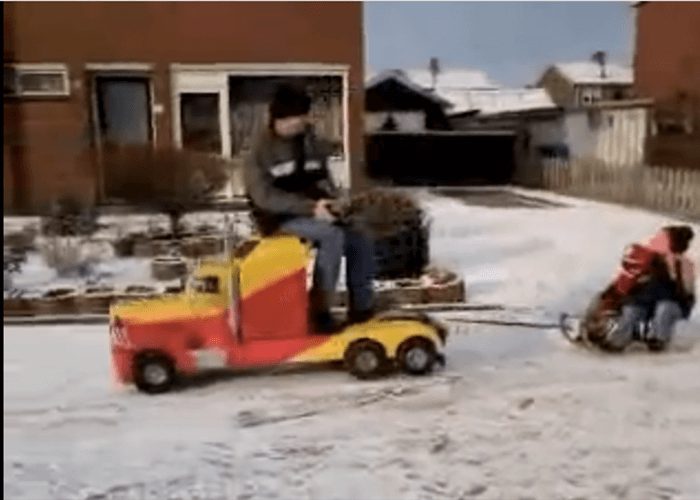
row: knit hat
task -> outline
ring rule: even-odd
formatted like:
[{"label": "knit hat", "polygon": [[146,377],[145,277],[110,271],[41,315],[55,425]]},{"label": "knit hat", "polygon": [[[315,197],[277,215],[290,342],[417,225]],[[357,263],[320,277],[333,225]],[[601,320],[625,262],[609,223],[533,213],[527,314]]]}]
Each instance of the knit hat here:
[{"label": "knit hat", "polygon": [[680,225],[678,226],[670,226],[665,229],[669,235],[671,250],[676,253],[684,253],[688,248],[691,242],[694,237],[694,233],[691,227],[687,225]]},{"label": "knit hat", "polygon": [[311,105],[311,99],[306,93],[303,88],[288,84],[282,84],[277,88],[270,106],[270,119],[272,120],[305,115],[309,113]]}]

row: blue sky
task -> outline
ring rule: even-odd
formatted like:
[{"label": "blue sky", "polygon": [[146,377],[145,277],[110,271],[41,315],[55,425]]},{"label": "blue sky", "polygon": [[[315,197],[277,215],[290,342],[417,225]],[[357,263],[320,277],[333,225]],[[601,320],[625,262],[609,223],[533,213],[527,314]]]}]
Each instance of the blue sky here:
[{"label": "blue sky", "polygon": [[439,57],[444,67],[450,65],[484,70],[494,80],[504,85],[517,86],[533,83],[548,64],[555,62],[586,60],[597,50],[607,50],[610,60],[631,64],[633,49],[634,13],[631,2],[365,2],[365,18],[366,62],[371,69],[427,67],[429,58],[433,56]]}]

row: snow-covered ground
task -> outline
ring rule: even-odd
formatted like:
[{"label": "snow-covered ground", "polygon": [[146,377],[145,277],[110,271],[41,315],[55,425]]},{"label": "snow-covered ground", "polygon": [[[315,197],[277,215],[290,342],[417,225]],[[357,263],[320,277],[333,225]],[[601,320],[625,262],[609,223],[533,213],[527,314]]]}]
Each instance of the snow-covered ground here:
[{"label": "snow-covered ground", "polygon": [[[371,383],[359,383],[344,373],[324,370],[220,377],[161,397],[147,397],[111,384],[107,335],[103,327],[6,327],[4,333],[4,494],[10,499],[157,499],[166,498],[395,499],[695,499],[700,498],[700,345],[700,315],[697,310],[690,322],[683,324],[672,352],[660,356],[637,351],[620,358],[582,352],[564,343],[556,331],[480,325],[456,328],[448,343],[448,366],[431,377],[416,379],[399,376]],[[545,314],[578,309],[611,276],[624,244],[650,234],[669,219],[644,212],[536,193],[565,206],[554,208],[503,208],[466,204],[454,199],[422,195],[433,218],[432,254],[436,262],[464,272],[470,301],[537,307]],[[700,244],[696,243],[692,255],[698,260]]]}]

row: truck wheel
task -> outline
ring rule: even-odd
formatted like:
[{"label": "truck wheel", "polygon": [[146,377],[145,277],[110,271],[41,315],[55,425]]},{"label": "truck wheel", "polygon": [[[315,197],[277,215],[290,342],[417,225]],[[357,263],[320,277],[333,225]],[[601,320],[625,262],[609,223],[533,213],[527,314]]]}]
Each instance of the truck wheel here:
[{"label": "truck wheel", "polygon": [[397,351],[397,361],[402,371],[412,375],[424,375],[431,372],[437,357],[435,346],[431,340],[420,337],[414,337],[406,340],[400,345]]},{"label": "truck wheel", "polygon": [[368,379],[375,378],[383,374],[387,365],[387,360],[385,350],[379,343],[369,340],[361,340],[355,342],[348,347],[345,356],[345,363],[349,372],[359,379]]},{"label": "truck wheel", "polygon": [[136,387],[141,391],[150,394],[157,394],[164,393],[170,390],[175,380],[175,371],[172,361],[165,355],[158,353],[147,353],[137,357],[134,367],[134,379]]}]

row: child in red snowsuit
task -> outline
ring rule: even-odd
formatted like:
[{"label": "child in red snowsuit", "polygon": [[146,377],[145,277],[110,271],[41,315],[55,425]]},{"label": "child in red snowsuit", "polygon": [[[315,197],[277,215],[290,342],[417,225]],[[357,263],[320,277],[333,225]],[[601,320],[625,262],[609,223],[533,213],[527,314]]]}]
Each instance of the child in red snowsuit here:
[{"label": "child in red snowsuit", "polygon": [[612,283],[592,303],[584,319],[584,328],[589,339],[604,349],[612,351],[623,351],[640,333],[640,325],[649,325],[644,340],[651,350],[663,350],[670,342],[675,325],[679,320],[688,318],[695,303],[695,272],[693,263],[685,255],[694,235],[690,226],[670,226],[664,228],[645,243],[631,245],[626,251],[621,267]]}]

